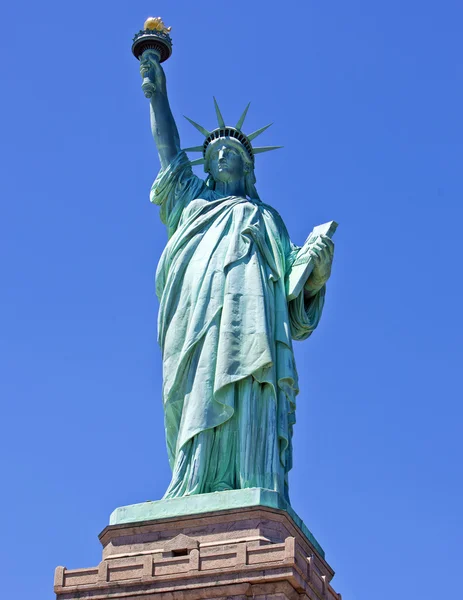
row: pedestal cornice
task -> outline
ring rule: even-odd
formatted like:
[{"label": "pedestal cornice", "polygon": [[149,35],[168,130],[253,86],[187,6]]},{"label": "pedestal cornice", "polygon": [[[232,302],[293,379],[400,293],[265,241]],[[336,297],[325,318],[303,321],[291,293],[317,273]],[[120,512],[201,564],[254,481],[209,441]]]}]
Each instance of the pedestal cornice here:
[{"label": "pedestal cornice", "polygon": [[252,506],[198,514],[110,525],[103,530],[99,537],[103,547],[103,560],[95,567],[87,569],[69,569],[58,567],[55,574],[55,590],[58,600],[108,600],[112,599],[149,600],[213,600],[226,597],[230,600],[246,600],[250,597],[261,600],[300,600],[302,596],[312,599],[340,600],[340,596],[333,589],[330,583],[334,572],[287,511],[263,506]]}]

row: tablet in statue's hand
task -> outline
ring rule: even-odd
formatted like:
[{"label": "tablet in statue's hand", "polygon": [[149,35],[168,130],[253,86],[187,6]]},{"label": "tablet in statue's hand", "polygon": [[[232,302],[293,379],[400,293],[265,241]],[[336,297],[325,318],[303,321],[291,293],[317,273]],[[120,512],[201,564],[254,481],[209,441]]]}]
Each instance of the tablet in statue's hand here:
[{"label": "tablet in statue's hand", "polygon": [[286,283],[287,289],[287,297],[288,301],[296,298],[302,290],[313,269],[313,256],[311,252],[311,247],[319,236],[325,236],[332,238],[338,225],[335,221],[332,221],[315,227],[299,251],[295,260],[287,277]]}]

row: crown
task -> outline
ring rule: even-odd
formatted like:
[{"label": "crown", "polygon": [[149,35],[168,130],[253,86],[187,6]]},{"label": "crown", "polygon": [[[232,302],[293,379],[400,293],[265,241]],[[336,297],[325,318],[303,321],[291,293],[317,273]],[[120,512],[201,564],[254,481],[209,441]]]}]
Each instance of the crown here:
[{"label": "crown", "polygon": [[246,107],[240,118],[235,126],[226,126],[217,102],[214,97],[214,103],[219,127],[209,131],[188,117],[185,117],[197,130],[205,136],[205,141],[201,146],[197,146],[184,149],[185,152],[202,152],[203,158],[191,161],[191,165],[196,165],[205,164],[206,150],[210,143],[219,138],[231,138],[237,140],[245,149],[250,159],[254,163],[255,155],[261,153],[282,148],[282,146],[273,146],[253,147],[251,142],[273,124],[271,123],[247,135],[241,130],[248,111],[250,102]]},{"label": "crown", "polygon": [[161,17],[149,17],[145,22],[143,28],[133,37],[132,52],[138,60],[145,50],[150,49],[156,51],[160,56],[159,61],[163,62],[171,56],[172,52],[172,40],[170,36],[171,27],[165,27]]}]

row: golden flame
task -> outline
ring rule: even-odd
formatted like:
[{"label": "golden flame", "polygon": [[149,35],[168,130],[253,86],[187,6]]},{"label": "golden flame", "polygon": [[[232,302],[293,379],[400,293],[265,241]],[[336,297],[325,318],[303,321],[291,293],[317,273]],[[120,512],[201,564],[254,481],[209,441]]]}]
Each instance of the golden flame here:
[{"label": "golden flame", "polygon": [[144,30],[148,30],[157,31],[165,33],[169,33],[171,31],[171,27],[165,27],[161,17],[150,17],[145,20],[144,26]]}]

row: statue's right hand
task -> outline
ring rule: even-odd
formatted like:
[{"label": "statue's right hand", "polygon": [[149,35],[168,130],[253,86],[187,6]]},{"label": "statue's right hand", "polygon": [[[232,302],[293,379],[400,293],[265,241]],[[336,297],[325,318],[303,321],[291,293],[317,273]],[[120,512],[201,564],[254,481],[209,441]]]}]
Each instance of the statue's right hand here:
[{"label": "statue's right hand", "polygon": [[159,56],[155,51],[147,49],[142,55],[140,59],[140,73],[143,79],[142,88],[146,97],[151,98],[157,90],[158,91],[165,92],[166,88],[166,80],[164,71],[159,62]]}]

